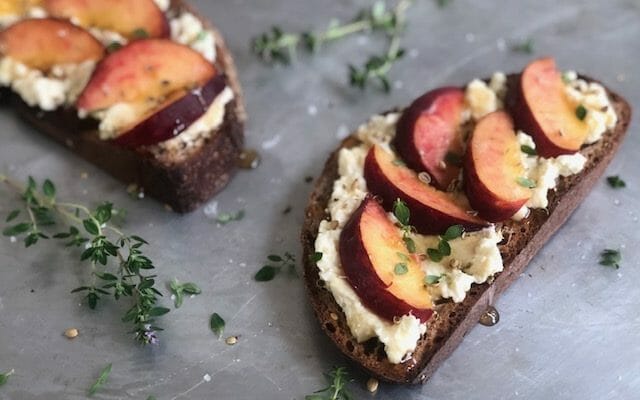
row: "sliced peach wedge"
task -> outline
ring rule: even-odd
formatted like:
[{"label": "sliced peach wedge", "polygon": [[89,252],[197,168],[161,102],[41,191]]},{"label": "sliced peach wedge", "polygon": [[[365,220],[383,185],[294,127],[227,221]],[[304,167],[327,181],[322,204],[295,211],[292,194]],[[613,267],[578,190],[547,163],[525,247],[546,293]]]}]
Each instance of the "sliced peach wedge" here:
[{"label": "sliced peach wedge", "polygon": [[153,38],[169,36],[169,27],[166,17],[153,0],[44,0],[44,6],[49,14],[56,17],[72,19],[85,28],[93,27],[117,32],[127,38],[133,39],[145,36]]},{"label": "sliced peach wedge", "polygon": [[464,169],[465,189],[470,202],[474,209],[478,210],[481,217],[493,222],[503,221],[514,215],[528,200],[532,194],[528,181],[524,176],[524,168],[522,164],[520,147],[513,126],[512,120],[505,111],[496,111],[485,116],[477,123],[469,141],[465,156]]},{"label": "sliced peach wedge", "polygon": [[216,68],[200,54],[188,47],[165,39],[145,39],[132,42],[104,58],[98,65],[92,77],[77,101],[77,106],[80,112],[91,112],[108,108],[117,103],[148,103],[150,108],[159,105],[171,94],[177,91],[194,89],[202,86],[216,74]]},{"label": "sliced peach wedge", "polygon": [[385,209],[391,211],[396,198],[404,201],[410,210],[410,225],[414,226],[419,233],[426,234],[440,234],[445,232],[447,228],[453,225],[462,225],[468,230],[477,230],[487,226],[487,222],[475,216],[475,212],[458,202],[452,194],[437,189],[421,181],[416,173],[410,169],[396,162],[393,155],[376,144],[369,152],[365,160],[364,173],[369,191],[380,198]]},{"label": "sliced peach wedge", "polygon": [[155,144],[173,138],[185,130],[200,117],[205,114],[216,97],[223,91],[226,86],[225,76],[221,74],[215,76],[203,86],[186,92],[179,91],[170,96],[165,102],[156,109],[150,111],[131,127],[124,129],[124,133],[114,139],[114,143],[127,147],[135,147]]},{"label": "sliced peach wedge", "polygon": [[421,268],[415,254],[411,255],[407,253],[400,230],[390,221],[381,205],[371,197],[367,197],[352,216],[341,233],[339,241],[339,254],[345,276],[366,307],[382,318],[391,321],[404,315],[411,314],[424,323],[433,315],[433,302],[423,283],[425,275]]},{"label": "sliced peach wedge", "polygon": [[463,142],[458,130],[464,108],[464,92],[460,88],[452,87],[443,87],[426,93],[414,101],[404,112],[397,125],[396,134],[393,143],[400,157],[411,168],[417,171],[423,171],[429,174],[433,185],[443,190],[447,189],[452,181],[458,177],[463,151]]},{"label": "sliced peach wedge", "polygon": [[83,29],[74,25],[67,21],[51,18],[43,19],[26,19],[12,25],[0,33],[0,54],[10,57],[32,68],[46,71],[55,65],[64,64],[73,64],[91,60],[97,61],[103,57],[105,50],[102,44],[89,33]]},{"label": "sliced peach wedge", "polygon": [[579,150],[588,135],[588,125],[579,115],[575,106],[569,99],[565,92],[565,87],[560,73],[553,58],[544,58],[533,61],[525,68],[520,77],[516,88],[514,101],[510,102],[510,110],[514,118],[516,127],[531,135],[536,144],[537,153],[543,157],[554,157],[564,154],[572,154]]}]

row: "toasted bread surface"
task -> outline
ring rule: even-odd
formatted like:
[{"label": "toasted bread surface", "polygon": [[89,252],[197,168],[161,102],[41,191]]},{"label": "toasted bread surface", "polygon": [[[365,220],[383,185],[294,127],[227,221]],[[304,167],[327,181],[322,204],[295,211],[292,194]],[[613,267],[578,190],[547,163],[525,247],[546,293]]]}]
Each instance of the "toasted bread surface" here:
[{"label": "toasted bread surface", "polygon": [[[527,218],[521,221],[507,221],[502,223],[503,241],[499,246],[505,269],[496,275],[492,283],[474,284],[462,303],[447,302],[436,306],[437,315],[428,322],[426,334],[422,336],[411,358],[404,363],[392,364],[387,358],[382,344],[375,338],[359,344],[351,333],[342,310],[320,280],[318,266],[312,261],[319,224],[322,220],[328,218],[327,207],[333,188],[334,181],[338,178],[338,158],[340,149],[357,146],[360,142],[355,135],[348,137],[330,156],[316,181],[307,206],[301,236],[303,251],[304,280],[314,312],[324,331],[343,353],[371,375],[388,382],[399,383],[424,383],[456,348],[468,331],[474,327],[487,308],[525,269],[529,262],[566,220],[586,196],[601,176],[622,142],[631,119],[631,108],[625,99],[616,93],[607,90],[611,102],[619,119],[615,128],[606,132],[600,141],[581,148],[581,153],[588,158],[582,173],[559,179],[556,189],[548,193],[549,203],[547,210],[534,209]],[[509,88],[513,87],[519,75],[509,75],[508,80]],[[587,77],[581,76],[586,80],[595,81]]]}]

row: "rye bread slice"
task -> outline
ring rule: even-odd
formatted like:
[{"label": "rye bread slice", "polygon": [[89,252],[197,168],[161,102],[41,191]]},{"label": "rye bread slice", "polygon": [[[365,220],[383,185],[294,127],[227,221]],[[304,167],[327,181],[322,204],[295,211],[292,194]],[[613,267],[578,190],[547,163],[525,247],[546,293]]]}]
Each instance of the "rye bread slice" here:
[{"label": "rye bread slice", "polygon": [[[436,306],[437,316],[429,321],[426,334],[421,337],[411,359],[401,364],[393,364],[388,361],[382,344],[375,338],[359,344],[352,335],[340,307],[320,280],[317,266],[311,260],[320,222],[329,216],[326,210],[332,191],[334,182],[338,177],[338,156],[340,148],[349,148],[359,144],[359,140],[353,135],[344,140],[328,159],[320,176],[316,181],[306,209],[302,233],[304,279],[313,309],[324,331],[345,355],[371,375],[385,381],[396,383],[424,383],[454,350],[469,330],[473,328],[487,308],[524,270],[533,257],[562,225],[585,197],[601,176],[622,142],[631,119],[631,107],[620,95],[606,90],[618,116],[618,122],[614,129],[606,132],[600,141],[584,147],[581,152],[588,160],[583,171],[579,174],[559,179],[556,190],[548,193],[549,203],[548,212],[536,208],[523,222],[508,221],[502,224],[504,239],[499,246],[505,269],[496,276],[492,283],[474,284],[462,303],[447,302]],[[509,75],[508,80],[509,89],[513,88],[518,75]]]},{"label": "rye bread slice", "polygon": [[168,15],[178,15],[183,12],[190,12],[203,22],[204,27],[212,30],[215,40],[217,69],[226,76],[227,83],[234,93],[234,99],[226,105],[224,121],[208,138],[187,149],[174,153],[170,152],[158,156],[143,148],[127,149],[99,139],[96,121],[90,119],[80,120],[74,108],[60,109],[50,112],[46,112],[36,107],[30,107],[16,94],[7,89],[6,102],[23,118],[41,132],[67,147],[76,154],[98,166],[126,184],[135,184],[148,195],[168,205],[175,211],[182,213],[192,211],[226,186],[236,171],[237,160],[242,150],[244,139],[243,129],[246,115],[242,93],[232,56],[218,30],[183,0],[172,0]]}]

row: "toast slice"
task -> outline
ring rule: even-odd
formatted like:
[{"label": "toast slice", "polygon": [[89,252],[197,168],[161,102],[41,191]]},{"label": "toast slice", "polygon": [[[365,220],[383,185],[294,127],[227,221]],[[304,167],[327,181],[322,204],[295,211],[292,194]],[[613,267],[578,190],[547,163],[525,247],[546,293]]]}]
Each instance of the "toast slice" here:
[{"label": "toast slice", "polygon": [[[582,148],[581,153],[588,158],[584,170],[579,174],[559,179],[556,189],[548,194],[549,202],[548,213],[541,209],[534,209],[525,220],[503,222],[502,229],[504,239],[499,246],[505,269],[496,275],[493,282],[472,286],[463,302],[459,303],[447,302],[436,306],[437,316],[428,322],[426,334],[421,337],[411,359],[403,363],[395,364],[389,362],[381,343],[375,338],[359,344],[351,333],[342,310],[328,290],[323,287],[318,268],[312,259],[315,251],[315,243],[320,222],[328,216],[326,209],[333,189],[333,183],[338,177],[338,155],[340,149],[354,147],[360,143],[355,135],[348,137],[328,159],[320,176],[316,181],[306,209],[302,233],[304,280],[314,312],[324,331],[345,355],[373,376],[385,381],[396,383],[424,383],[453,351],[463,338],[478,322],[481,316],[495,300],[524,270],[529,262],[566,220],[586,196],[601,176],[622,142],[631,119],[631,108],[625,99],[607,89],[608,96],[619,118],[615,128],[606,132],[600,141]],[[509,75],[507,87],[513,87],[519,75]],[[585,80],[595,82],[589,78],[580,76]]]},{"label": "toast slice", "polygon": [[16,94],[8,90],[0,97],[8,97],[1,102],[14,107],[15,111],[38,130],[67,147],[75,153],[98,166],[126,184],[135,184],[148,195],[170,206],[174,211],[182,213],[192,211],[226,186],[236,171],[237,160],[243,147],[243,128],[246,117],[242,93],[234,63],[231,54],[218,30],[183,0],[172,0],[166,15],[178,15],[188,11],[201,21],[204,27],[212,31],[215,41],[216,69],[225,75],[227,83],[234,93],[234,99],[226,105],[223,123],[206,139],[198,142],[190,148],[158,155],[142,149],[128,149],[100,139],[97,128],[97,122],[89,119],[79,119],[74,108],[62,108],[49,112],[29,106]]}]

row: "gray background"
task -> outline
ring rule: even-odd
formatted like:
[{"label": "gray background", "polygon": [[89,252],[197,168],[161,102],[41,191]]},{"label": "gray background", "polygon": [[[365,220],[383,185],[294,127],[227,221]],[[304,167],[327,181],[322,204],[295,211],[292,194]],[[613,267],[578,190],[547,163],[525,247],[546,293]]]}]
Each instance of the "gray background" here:
[{"label": "gray background", "polygon": [[[573,68],[599,78],[639,106],[640,3],[636,1],[453,1],[446,9],[438,9],[432,1],[422,0],[410,10],[409,28],[403,44],[410,54],[390,72],[396,88],[390,95],[352,89],[346,85],[346,63],[361,63],[385,42],[360,36],[329,47],[313,59],[304,56],[290,68],[262,66],[249,52],[249,39],[275,23],[291,31],[323,26],[333,16],[348,20],[366,1],[226,0],[193,2],[221,28],[234,52],[245,91],[250,119],[246,130],[248,146],[259,150],[264,159],[259,169],[241,173],[215,201],[220,212],[247,210],[245,219],[220,228],[200,210],[186,216],[174,215],[152,200],[129,199],[123,185],[30,129],[7,110],[0,110],[0,169],[16,177],[54,177],[62,198],[94,204],[107,198],[130,211],[126,230],[148,238],[161,283],[174,278],[198,283],[204,292],[160,320],[166,329],[157,348],[138,348],[126,333],[129,327],[118,321],[125,305],[106,300],[97,312],[90,312],[70,290],[86,280],[87,266],[51,243],[27,250],[3,237],[0,241],[0,370],[16,369],[16,373],[0,391],[0,399],[82,399],[105,363],[114,363],[110,380],[95,398],[145,399],[151,393],[162,399],[300,399],[325,384],[322,373],[335,365],[349,365],[355,379],[351,387],[357,398],[372,398],[364,389],[365,378],[334,349],[313,318],[300,278],[283,275],[268,283],[256,283],[251,277],[263,264],[268,253],[299,252],[298,234],[310,185],[304,182],[305,176],[318,174],[328,153],[338,144],[338,137],[379,111],[407,103],[427,89],[487,76],[495,70],[519,71],[532,56],[509,51],[510,44],[533,36],[536,55],[554,55],[563,69]],[[606,174],[621,174],[629,188],[614,192],[602,180],[569,221],[534,259],[527,271],[496,304],[503,318],[495,328],[476,327],[426,385],[413,387],[382,385],[376,399],[637,398],[640,389],[639,302],[638,240],[639,152],[635,123],[623,147]],[[241,335],[238,345],[229,346],[215,338],[207,326],[210,313],[218,312],[227,320],[227,334]],[[606,247],[622,247],[623,261],[619,271],[597,265],[599,251]],[[18,204],[2,188],[1,215]],[[72,342],[62,337],[62,331],[76,326],[82,334]],[[289,204],[294,209],[288,216],[281,213]]]}]

